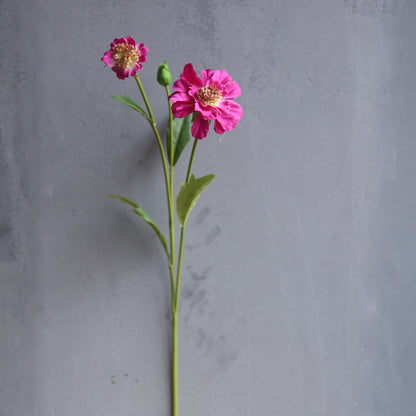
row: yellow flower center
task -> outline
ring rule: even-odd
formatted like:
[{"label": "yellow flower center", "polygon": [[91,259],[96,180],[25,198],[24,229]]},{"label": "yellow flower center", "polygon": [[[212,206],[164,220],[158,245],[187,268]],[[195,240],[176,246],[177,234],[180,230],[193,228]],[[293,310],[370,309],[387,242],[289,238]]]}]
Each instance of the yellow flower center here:
[{"label": "yellow flower center", "polygon": [[211,84],[211,85],[203,87],[198,90],[195,95],[196,98],[205,105],[216,106],[218,105],[222,98],[222,94],[219,90],[217,86],[213,84]]},{"label": "yellow flower center", "polygon": [[138,50],[134,45],[122,44],[118,44],[114,46],[112,55],[115,65],[123,69],[124,70],[133,66],[138,60],[140,55]]}]

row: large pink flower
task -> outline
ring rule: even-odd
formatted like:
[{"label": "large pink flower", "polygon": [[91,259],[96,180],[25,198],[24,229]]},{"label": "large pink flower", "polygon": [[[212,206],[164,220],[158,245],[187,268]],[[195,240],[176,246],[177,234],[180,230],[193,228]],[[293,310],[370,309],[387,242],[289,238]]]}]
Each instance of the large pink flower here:
[{"label": "large pink flower", "polygon": [[193,68],[192,64],[188,63],[184,68],[179,80],[174,83],[175,92],[170,97],[172,103],[172,111],[175,117],[180,118],[184,117],[194,112],[198,113],[191,128],[192,136],[198,139],[206,138],[209,128],[209,124],[211,120],[215,120],[214,130],[220,134],[234,129],[243,115],[243,111],[240,105],[233,100],[240,95],[242,91],[236,81],[233,81],[229,74],[224,70],[219,70],[215,71],[211,69],[201,70],[201,78],[199,78]]},{"label": "large pink flower", "polygon": [[130,75],[135,76],[136,72],[140,71],[142,67],[141,63],[147,60],[146,55],[148,51],[143,42],[136,45],[134,40],[129,35],[128,37],[113,40],[110,50],[105,53],[101,60],[108,66],[112,66],[112,70],[116,72],[118,79],[125,79]]}]

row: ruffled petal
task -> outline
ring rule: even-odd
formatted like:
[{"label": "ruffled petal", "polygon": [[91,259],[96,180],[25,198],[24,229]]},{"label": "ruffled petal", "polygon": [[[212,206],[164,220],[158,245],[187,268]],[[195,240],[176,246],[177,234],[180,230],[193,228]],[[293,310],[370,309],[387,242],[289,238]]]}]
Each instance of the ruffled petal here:
[{"label": "ruffled petal", "polygon": [[134,45],[134,46],[136,45],[134,40],[129,36],[128,36],[124,38],[125,42],[126,43],[130,45]]},{"label": "ruffled petal", "polygon": [[223,127],[218,120],[216,120],[214,125],[214,129],[216,133],[221,134],[222,134],[226,131]]},{"label": "ruffled petal", "polygon": [[186,93],[189,89],[191,85],[189,82],[183,79],[180,79],[176,81],[175,82],[173,85],[174,90],[180,92]]},{"label": "ruffled petal", "polygon": [[137,50],[139,50],[143,53],[147,53],[148,52],[148,48],[146,47],[144,43],[140,43],[135,46],[139,49]]},{"label": "ruffled petal", "polygon": [[211,79],[219,84],[225,84],[231,81],[232,79],[228,72],[224,70],[216,70]]},{"label": "ruffled petal", "polygon": [[195,102],[195,111],[198,111],[205,120],[213,120],[217,118],[220,110],[216,107],[210,106],[209,105],[205,106],[198,102]]},{"label": "ruffled petal", "polygon": [[174,116],[178,118],[182,118],[194,112],[195,110],[195,103],[190,101],[187,102],[181,101],[177,102],[172,103],[172,112]]},{"label": "ruffled petal", "polygon": [[128,71],[123,71],[123,69],[117,66],[113,66],[112,69],[116,74],[119,79],[123,80],[129,76]]},{"label": "ruffled petal", "polygon": [[181,78],[187,81],[191,84],[198,85],[196,86],[201,86],[203,85],[201,80],[197,75],[191,63],[189,63],[185,65],[182,75],[181,73]]},{"label": "ruffled petal", "polygon": [[210,83],[211,82],[209,82],[214,74],[214,70],[210,69],[205,69],[207,70],[201,70],[201,77],[203,85],[206,85]]},{"label": "ruffled petal", "polygon": [[170,95],[169,99],[173,102],[176,102],[180,101],[185,102],[190,102],[194,103],[194,100],[190,96],[185,93],[179,92],[174,92],[174,93]]},{"label": "ruffled petal", "polygon": [[116,38],[111,44],[111,48],[112,48],[117,45],[120,44],[125,44],[126,42],[124,38]]},{"label": "ruffled petal", "polygon": [[206,137],[208,133],[209,129],[209,123],[208,121],[203,119],[200,114],[198,114],[193,123],[191,129],[192,136],[197,139],[202,139]]},{"label": "ruffled petal", "polygon": [[112,51],[110,50],[106,52],[105,52],[104,56],[101,59],[105,64],[109,66],[113,66],[114,65],[114,61],[112,55]]},{"label": "ruffled petal", "polygon": [[241,106],[239,104],[234,101],[230,100],[223,100],[218,107],[221,111],[221,115],[225,114],[229,114],[230,115],[237,120],[237,122],[241,119],[243,115],[243,111]]},{"label": "ruffled petal", "polygon": [[234,129],[239,121],[242,117],[243,113],[241,106],[233,101],[223,102],[221,107],[221,111],[217,118],[217,120],[221,125],[225,131],[229,131]]},{"label": "ruffled petal", "polygon": [[230,81],[223,86],[222,95],[224,99],[231,98],[236,98],[241,95],[241,89],[237,83],[236,81]]}]

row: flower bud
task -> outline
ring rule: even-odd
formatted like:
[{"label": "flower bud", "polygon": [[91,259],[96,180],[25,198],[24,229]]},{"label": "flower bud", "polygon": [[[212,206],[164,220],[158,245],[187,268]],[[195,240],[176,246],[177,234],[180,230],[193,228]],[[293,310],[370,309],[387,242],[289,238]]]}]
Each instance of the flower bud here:
[{"label": "flower bud", "polygon": [[157,80],[159,84],[166,87],[167,86],[171,83],[172,79],[166,60],[163,64],[159,65],[159,67],[157,73]]}]

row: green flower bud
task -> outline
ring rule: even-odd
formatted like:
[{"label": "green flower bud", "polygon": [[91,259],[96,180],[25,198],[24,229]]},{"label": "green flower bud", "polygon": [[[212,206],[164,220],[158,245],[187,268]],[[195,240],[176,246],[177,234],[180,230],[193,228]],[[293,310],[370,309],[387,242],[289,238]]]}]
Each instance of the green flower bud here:
[{"label": "green flower bud", "polygon": [[159,84],[166,87],[167,86],[171,83],[172,79],[166,60],[163,64],[159,65],[159,67],[157,73],[157,80]]}]

